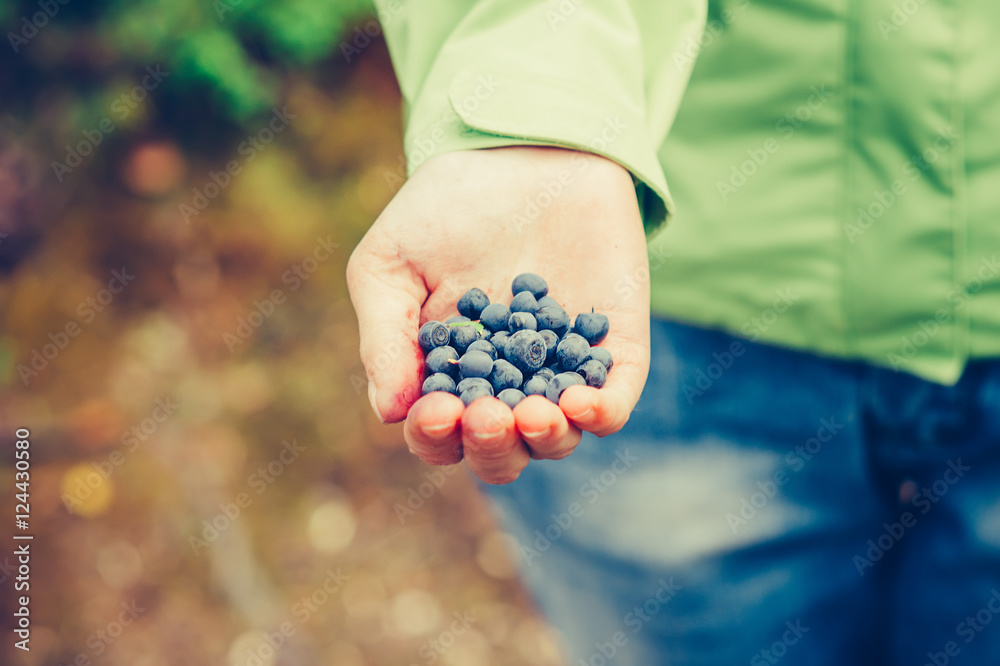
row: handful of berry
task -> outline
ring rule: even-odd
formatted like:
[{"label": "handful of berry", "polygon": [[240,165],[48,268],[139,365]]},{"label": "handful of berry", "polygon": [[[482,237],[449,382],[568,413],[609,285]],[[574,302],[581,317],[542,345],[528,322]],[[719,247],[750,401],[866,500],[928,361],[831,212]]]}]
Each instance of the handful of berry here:
[{"label": "handful of berry", "polygon": [[512,284],[513,298],[509,306],[491,302],[482,290],[474,288],[465,293],[456,305],[460,315],[443,322],[429,321],[420,328],[418,341],[425,354],[425,364],[428,375],[422,386],[423,394],[442,391],[458,395],[467,406],[478,397],[495,396],[512,408],[528,395],[543,395],[556,404],[565,389],[575,384],[602,387],[613,364],[612,356],[606,349],[597,346],[607,335],[609,328],[608,316],[594,312],[578,314],[572,323],[569,315],[548,293],[547,283],[538,274],[526,273],[516,277]]}]

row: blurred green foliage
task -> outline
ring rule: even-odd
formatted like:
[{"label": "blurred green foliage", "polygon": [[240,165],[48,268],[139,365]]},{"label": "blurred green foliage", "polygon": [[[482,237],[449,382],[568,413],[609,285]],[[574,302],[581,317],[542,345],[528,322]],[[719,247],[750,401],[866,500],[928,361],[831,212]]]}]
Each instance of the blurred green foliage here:
[{"label": "blurred green foliage", "polygon": [[[158,62],[172,75],[169,87],[175,103],[197,105],[203,108],[206,93],[212,98],[212,111],[230,120],[243,123],[272,106],[279,97],[282,74],[321,63],[326,57],[339,56],[338,46],[346,26],[374,8],[368,0],[40,0],[0,3],[0,17],[8,46],[3,47],[0,65],[10,75],[16,70],[28,76],[6,81],[0,73],[0,93],[15,102],[27,102],[42,81],[51,82],[70,74],[83,106],[113,79]],[[30,112],[30,104],[20,110]]]},{"label": "blurred green foliage", "polygon": [[300,67],[321,59],[335,49],[345,24],[371,6],[367,0],[212,0],[143,0],[139,2],[110,2],[100,19],[100,32],[126,60],[140,66],[160,56],[176,71],[179,80],[207,83],[221,96],[227,110],[240,119],[273,105],[277,93],[278,81],[265,65],[276,66],[289,65]]}]

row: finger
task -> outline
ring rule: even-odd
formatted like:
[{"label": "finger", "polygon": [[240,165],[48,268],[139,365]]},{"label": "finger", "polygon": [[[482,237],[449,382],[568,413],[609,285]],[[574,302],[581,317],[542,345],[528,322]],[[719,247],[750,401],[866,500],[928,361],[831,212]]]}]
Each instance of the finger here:
[{"label": "finger", "polygon": [[559,407],[543,396],[536,395],[527,397],[516,406],[513,413],[517,427],[529,450],[531,457],[537,459],[561,459],[571,454],[581,440],[581,431],[575,426],[570,424]]},{"label": "finger", "polygon": [[368,392],[373,409],[383,422],[398,422],[405,417],[410,406],[420,396],[423,356],[416,340],[421,304],[427,295],[423,281],[387,240],[381,239],[373,228],[352,254],[347,270],[347,281],[352,302],[358,319],[360,338],[360,355],[369,381]]},{"label": "finger", "polygon": [[585,386],[571,386],[565,390],[560,398],[559,406],[571,422],[581,429],[602,436],[616,432],[624,426],[638,401],[645,379],[645,372],[637,371],[625,365],[621,366],[616,364],[608,374],[607,382],[601,389]]},{"label": "finger", "polygon": [[517,433],[513,414],[509,407],[495,398],[481,398],[469,404],[462,417],[461,430],[464,458],[469,468],[486,483],[495,484],[509,483],[517,478],[529,461],[530,457],[527,449]]},{"label": "finger", "polygon": [[463,456],[461,432],[461,421],[465,406],[458,397],[444,392],[433,392],[421,398],[411,407],[404,425],[404,438],[411,452],[426,463],[432,465],[444,465],[455,464],[461,461]]}]

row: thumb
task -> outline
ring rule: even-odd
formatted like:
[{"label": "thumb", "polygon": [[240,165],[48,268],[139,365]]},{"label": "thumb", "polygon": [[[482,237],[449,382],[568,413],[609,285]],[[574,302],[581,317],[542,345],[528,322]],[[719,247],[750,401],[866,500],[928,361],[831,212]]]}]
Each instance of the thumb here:
[{"label": "thumb", "polygon": [[560,398],[559,405],[569,420],[580,429],[591,432],[600,437],[616,432],[622,428],[628,420],[640,396],[644,383],[644,374],[641,368],[617,363],[609,374],[606,384],[599,390],[588,386],[569,386]]},{"label": "thumb", "polygon": [[417,337],[421,305],[427,295],[423,280],[397,251],[381,252],[370,247],[372,243],[365,237],[352,254],[347,267],[347,282],[350,295],[358,319],[360,339],[360,356],[367,373],[369,399],[378,417],[385,423],[398,422],[405,418],[410,406],[420,397],[423,357],[417,342]]},{"label": "thumb", "polygon": [[559,404],[570,421],[579,428],[601,437],[618,431],[625,425],[639,400],[648,375],[650,358],[648,323],[641,325],[639,315],[633,318],[617,317],[625,335],[618,337],[609,336],[603,345],[611,351],[615,359],[613,367],[608,373],[605,385],[600,390],[587,386],[570,386],[561,396]]}]

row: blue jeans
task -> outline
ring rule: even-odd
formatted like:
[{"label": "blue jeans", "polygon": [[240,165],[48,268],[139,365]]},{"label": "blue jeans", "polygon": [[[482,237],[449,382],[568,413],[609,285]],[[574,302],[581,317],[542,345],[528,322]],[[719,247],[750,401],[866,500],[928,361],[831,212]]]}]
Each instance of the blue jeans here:
[{"label": "blue jeans", "polygon": [[942,386],[889,370],[749,342],[726,334],[656,319],[652,325],[652,368],[644,394],[625,429],[602,440],[587,435],[576,452],[562,461],[533,462],[513,485],[487,488],[505,528],[520,542],[522,574],[543,612],[563,635],[572,666],[748,665],[998,665],[1000,655],[1000,361],[975,361],[955,387]]}]

